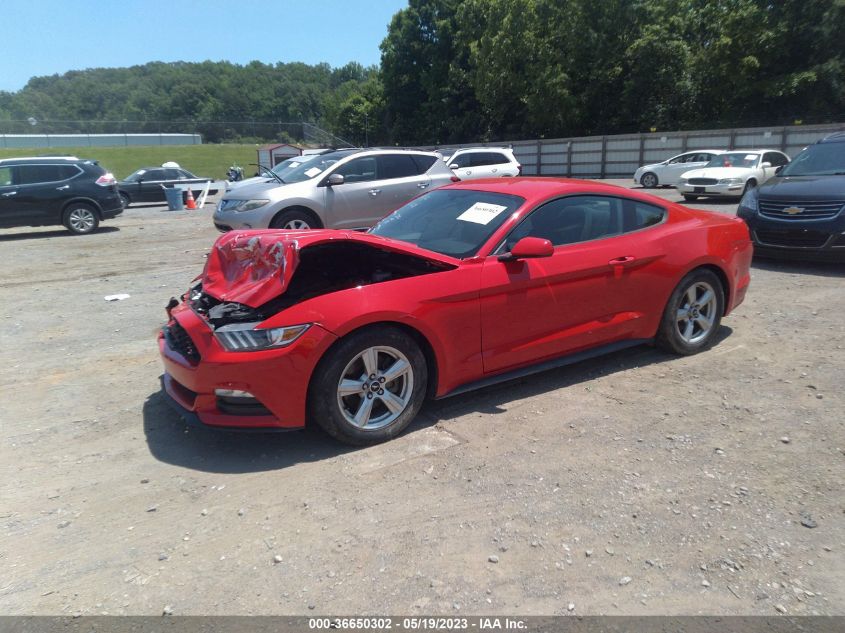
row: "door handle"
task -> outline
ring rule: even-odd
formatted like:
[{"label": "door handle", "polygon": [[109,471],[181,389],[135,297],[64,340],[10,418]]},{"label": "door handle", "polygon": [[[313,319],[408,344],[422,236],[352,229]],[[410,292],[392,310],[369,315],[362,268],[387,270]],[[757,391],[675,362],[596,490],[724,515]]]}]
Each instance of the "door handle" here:
[{"label": "door handle", "polygon": [[628,264],[633,262],[637,259],[633,256],[623,256],[611,260],[607,263],[612,266],[618,266]]},{"label": "door handle", "polygon": [[56,190],[61,191],[69,189],[70,187],[69,185],[65,185],[63,186],[57,187]]},{"label": "door handle", "polygon": [[379,189],[370,189],[369,192],[371,196],[376,196],[382,191]]},{"label": "door handle", "polygon": [[14,192],[3,193],[2,196],[3,197],[11,197],[16,195],[17,193],[16,191],[12,191]]},{"label": "door handle", "polygon": [[429,185],[429,183],[419,183],[417,186],[418,188],[423,189],[428,187]]}]

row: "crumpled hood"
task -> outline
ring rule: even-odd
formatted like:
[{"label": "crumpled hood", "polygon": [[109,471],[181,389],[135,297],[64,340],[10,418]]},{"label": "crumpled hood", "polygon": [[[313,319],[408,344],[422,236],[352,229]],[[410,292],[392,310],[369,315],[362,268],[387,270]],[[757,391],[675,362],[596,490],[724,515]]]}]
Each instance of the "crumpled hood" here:
[{"label": "crumpled hood", "polygon": [[324,229],[299,231],[283,230],[252,230],[226,232],[216,241],[208,257],[201,279],[204,292],[221,301],[238,303],[256,308],[284,293],[299,263],[299,254],[302,249],[312,245],[341,240],[365,243],[377,248],[405,253],[435,262],[455,265],[456,261],[452,258],[421,249],[409,244],[363,233]]}]

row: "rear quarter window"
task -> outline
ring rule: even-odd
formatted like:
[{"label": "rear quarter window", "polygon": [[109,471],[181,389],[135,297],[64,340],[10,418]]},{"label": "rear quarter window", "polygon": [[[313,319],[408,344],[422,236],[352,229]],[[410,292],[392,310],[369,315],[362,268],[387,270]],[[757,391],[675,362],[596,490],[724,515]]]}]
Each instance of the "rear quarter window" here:
[{"label": "rear quarter window", "polygon": [[666,213],[665,209],[645,203],[639,202],[633,202],[633,213],[630,222],[630,226],[625,228],[629,232],[656,225],[661,223],[665,217]]},{"label": "rear quarter window", "polygon": [[430,167],[438,160],[436,156],[420,155],[412,155],[412,159],[417,167],[417,173],[420,174],[427,172]]}]

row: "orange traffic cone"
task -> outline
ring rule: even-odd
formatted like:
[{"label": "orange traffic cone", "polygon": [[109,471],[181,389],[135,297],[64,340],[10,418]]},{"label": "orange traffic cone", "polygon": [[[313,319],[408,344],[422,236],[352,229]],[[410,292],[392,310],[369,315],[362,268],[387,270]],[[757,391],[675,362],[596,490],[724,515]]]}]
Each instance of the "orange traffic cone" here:
[{"label": "orange traffic cone", "polygon": [[186,205],[186,209],[191,210],[196,210],[197,208],[193,194],[191,189],[189,188],[187,191]]}]

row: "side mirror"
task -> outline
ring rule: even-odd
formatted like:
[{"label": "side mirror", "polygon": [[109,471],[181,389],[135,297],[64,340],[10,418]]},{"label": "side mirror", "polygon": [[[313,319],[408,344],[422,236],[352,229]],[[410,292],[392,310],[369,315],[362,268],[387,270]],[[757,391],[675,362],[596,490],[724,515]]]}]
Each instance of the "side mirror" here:
[{"label": "side mirror", "polygon": [[772,166],[770,162],[763,162],[761,166],[763,168],[769,168]]},{"label": "side mirror", "polygon": [[340,185],[344,184],[345,180],[343,174],[333,173],[328,178],[326,182],[327,186],[333,186]]},{"label": "side mirror", "polygon": [[513,247],[510,252],[499,256],[499,261],[512,261],[520,259],[548,257],[554,254],[554,247],[549,240],[535,237],[524,237],[517,242]]},{"label": "side mirror", "polygon": [[450,169],[455,170],[459,169],[459,165],[456,163],[452,163],[449,167]]}]

